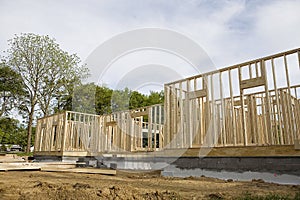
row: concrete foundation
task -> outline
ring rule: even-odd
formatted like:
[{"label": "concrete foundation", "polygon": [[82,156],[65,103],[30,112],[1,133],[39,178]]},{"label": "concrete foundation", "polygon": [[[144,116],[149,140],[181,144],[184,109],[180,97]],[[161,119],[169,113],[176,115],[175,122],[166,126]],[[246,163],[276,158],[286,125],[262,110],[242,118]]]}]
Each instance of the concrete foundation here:
[{"label": "concrete foundation", "polygon": [[[161,170],[163,176],[177,176],[181,177],[192,176],[209,176],[214,177],[218,175],[218,179],[224,177],[234,179],[237,177],[256,177],[255,173],[263,174],[265,173],[270,174],[260,178],[270,179],[274,174],[282,177],[285,175],[298,177],[297,182],[300,176],[300,151],[295,150],[293,146],[283,146],[279,147],[269,146],[267,147],[249,147],[245,148],[229,147],[208,149],[210,152],[205,156],[201,156],[201,149],[176,149],[166,150],[159,152],[122,153],[107,153],[91,156],[84,156],[80,155],[76,156],[40,155],[35,155],[36,161],[60,161],[77,163],[78,167],[88,167],[109,168],[131,170]],[[251,175],[244,175],[251,172]]]}]

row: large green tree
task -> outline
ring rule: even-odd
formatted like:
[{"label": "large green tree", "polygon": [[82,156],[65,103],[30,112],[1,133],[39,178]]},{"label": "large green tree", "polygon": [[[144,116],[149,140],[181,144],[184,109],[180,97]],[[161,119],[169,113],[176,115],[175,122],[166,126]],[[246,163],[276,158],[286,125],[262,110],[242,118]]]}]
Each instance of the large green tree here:
[{"label": "large green tree", "polygon": [[0,107],[1,105],[0,113],[0,117],[1,117],[6,114],[7,115],[15,106],[16,108],[17,100],[20,96],[24,94],[23,87],[22,79],[20,75],[15,71],[13,70],[3,62],[1,63],[0,64]]},{"label": "large green tree", "polygon": [[32,127],[33,122],[37,109],[41,109],[42,113],[45,115],[50,113],[51,107],[55,107],[55,104],[59,96],[65,94],[66,87],[72,85],[74,82],[74,75],[76,80],[79,80],[87,75],[87,70],[84,66],[80,66],[80,59],[75,55],[71,55],[61,49],[59,45],[53,39],[48,36],[42,36],[30,33],[26,34],[16,35],[13,39],[9,40],[9,48],[7,51],[7,64],[15,70],[21,75],[26,95],[24,95],[19,107],[22,112],[27,118],[27,147],[26,151],[29,152],[31,143]]}]

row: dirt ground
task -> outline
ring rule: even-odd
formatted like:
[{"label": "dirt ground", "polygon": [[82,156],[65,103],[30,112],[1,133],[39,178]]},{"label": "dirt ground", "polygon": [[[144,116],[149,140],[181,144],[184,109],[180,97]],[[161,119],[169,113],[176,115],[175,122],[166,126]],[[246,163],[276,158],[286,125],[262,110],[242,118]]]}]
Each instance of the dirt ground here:
[{"label": "dirt ground", "polygon": [[292,198],[298,192],[300,192],[300,185],[283,185],[267,183],[260,180],[254,180],[250,182],[238,182],[230,180],[225,181],[206,177],[196,178],[191,177],[187,178],[173,178],[161,177],[158,172],[142,172],[118,171],[117,175],[113,176],[94,174],[87,174],[56,172],[28,171],[11,171],[7,172],[0,172],[0,199],[21,199],[28,200],[32,199],[36,200],[41,199],[108,199],[171,199],[235,199],[246,194],[264,195],[269,194],[278,194],[285,195],[289,194]]}]

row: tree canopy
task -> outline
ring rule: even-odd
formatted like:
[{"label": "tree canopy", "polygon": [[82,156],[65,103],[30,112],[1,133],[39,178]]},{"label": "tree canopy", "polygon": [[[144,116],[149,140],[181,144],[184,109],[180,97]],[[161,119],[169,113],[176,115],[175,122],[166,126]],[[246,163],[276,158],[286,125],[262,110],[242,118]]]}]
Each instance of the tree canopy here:
[{"label": "tree canopy", "polygon": [[141,93],[137,91],[133,91],[128,88],[126,88],[122,90],[115,90],[108,88],[104,86],[96,86],[95,101],[95,106],[96,114],[102,115],[103,114],[108,114],[114,112],[128,110],[152,105],[157,104],[162,104],[164,100],[164,96],[163,91],[159,92],[151,91],[149,96]]},{"label": "tree canopy", "polygon": [[1,108],[0,113],[0,117],[4,115],[6,115],[16,106],[17,102],[16,100],[22,95],[24,94],[22,78],[21,77],[17,72],[13,70],[8,66],[4,63],[0,63],[0,104]]},{"label": "tree canopy", "polygon": [[0,118],[0,144],[18,144],[22,146],[25,146],[26,144],[26,130],[22,125],[21,127],[18,120],[7,117],[2,117],[4,118]]}]

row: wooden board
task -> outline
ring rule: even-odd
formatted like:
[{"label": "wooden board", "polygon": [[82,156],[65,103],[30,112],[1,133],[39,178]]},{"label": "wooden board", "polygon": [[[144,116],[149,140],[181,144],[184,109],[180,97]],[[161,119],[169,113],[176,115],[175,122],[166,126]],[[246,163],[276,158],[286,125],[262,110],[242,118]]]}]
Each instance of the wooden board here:
[{"label": "wooden board", "polygon": [[246,89],[254,87],[262,86],[265,85],[265,79],[262,77],[257,77],[259,78],[255,78],[243,80],[240,83],[240,88],[242,89]]},{"label": "wooden board", "polygon": [[135,112],[131,112],[131,117],[134,118],[142,116],[144,116],[148,115],[148,109],[144,110],[146,111]]},{"label": "wooden board", "polygon": [[110,169],[91,168],[75,168],[69,169],[55,168],[43,167],[42,166],[41,171],[50,172],[66,172],[77,173],[94,174],[112,175],[116,175],[117,174],[116,170]]},{"label": "wooden board", "polygon": [[41,170],[41,167],[40,166],[36,164],[26,163],[0,163],[0,171],[37,171]]},{"label": "wooden board", "polygon": [[206,97],[207,96],[207,92],[206,89],[201,89],[203,90],[198,90],[191,92],[189,92],[189,99],[193,99],[202,97]]}]

